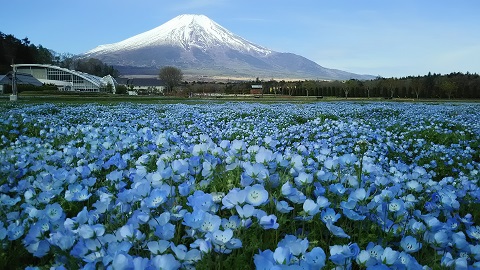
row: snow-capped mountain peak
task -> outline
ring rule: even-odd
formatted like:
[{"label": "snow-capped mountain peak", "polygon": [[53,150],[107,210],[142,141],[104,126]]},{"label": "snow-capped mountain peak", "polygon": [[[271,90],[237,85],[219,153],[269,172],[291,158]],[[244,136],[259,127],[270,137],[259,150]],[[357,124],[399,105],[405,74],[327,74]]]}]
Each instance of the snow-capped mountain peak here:
[{"label": "snow-capped mountain peak", "polygon": [[250,42],[235,34],[203,15],[184,14],[176,17],[153,29],[116,43],[99,46],[79,56],[96,58],[108,64],[113,65],[123,74],[158,75],[158,68],[165,66],[174,66],[182,69],[183,73],[202,77],[207,76],[236,77],[243,78],[263,76],[285,78],[341,79],[362,78],[363,76],[342,71],[325,68],[306,58],[295,54],[276,52]]},{"label": "snow-capped mountain peak", "polygon": [[117,43],[111,44],[101,45],[85,53],[86,55],[100,53],[111,53],[117,51],[133,50],[143,48],[166,45],[175,46],[179,46],[189,51],[192,47],[196,47],[204,51],[217,47],[224,47],[238,51],[266,55],[272,53],[272,51],[252,43],[234,34],[204,15],[185,14],[180,15],[153,29],[137,35]]}]

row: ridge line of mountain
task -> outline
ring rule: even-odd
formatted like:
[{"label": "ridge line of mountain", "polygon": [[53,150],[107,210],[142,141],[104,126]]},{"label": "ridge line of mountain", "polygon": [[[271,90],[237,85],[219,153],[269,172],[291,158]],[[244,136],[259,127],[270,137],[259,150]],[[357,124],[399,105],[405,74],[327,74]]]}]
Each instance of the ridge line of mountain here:
[{"label": "ridge line of mountain", "polygon": [[116,43],[101,45],[81,55],[81,57],[93,57],[117,68],[121,74],[136,74],[143,71],[147,75],[153,75],[163,66],[174,66],[179,68],[186,74],[201,76],[254,77],[335,80],[359,79],[363,80],[376,78],[374,76],[357,74],[335,69],[326,68],[304,57],[291,53],[277,52],[255,44],[235,34],[204,15],[183,14],[176,17],[157,27]]}]

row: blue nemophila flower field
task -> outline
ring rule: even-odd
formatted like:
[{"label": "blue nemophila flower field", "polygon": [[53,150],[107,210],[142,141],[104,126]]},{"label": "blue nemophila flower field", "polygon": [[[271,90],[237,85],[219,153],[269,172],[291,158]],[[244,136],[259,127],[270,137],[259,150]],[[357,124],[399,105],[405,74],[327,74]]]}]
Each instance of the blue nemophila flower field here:
[{"label": "blue nemophila flower field", "polygon": [[260,104],[238,103],[188,105],[89,104],[81,105],[45,104],[38,105],[4,104],[0,108],[0,268],[57,269],[399,269],[480,269],[480,105],[474,104],[363,103],[339,102],[311,104]]}]

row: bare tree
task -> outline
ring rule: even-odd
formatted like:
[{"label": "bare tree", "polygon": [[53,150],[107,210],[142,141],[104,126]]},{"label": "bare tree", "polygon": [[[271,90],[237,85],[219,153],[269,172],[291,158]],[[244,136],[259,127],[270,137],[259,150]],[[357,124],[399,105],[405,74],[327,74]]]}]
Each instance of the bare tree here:
[{"label": "bare tree", "polygon": [[369,80],[364,82],[364,88],[366,95],[369,100],[370,96],[370,91],[373,89],[377,87],[377,83],[379,83],[375,80]]},{"label": "bare tree", "polygon": [[358,84],[357,80],[351,79],[344,83],[343,92],[344,90],[345,97],[347,100],[349,92],[356,88]]},{"label": "bare tree", "polygon": [[161,68],[159,74],[159,78],[164,81],[167,87],[167,92],[171,92],[175,86],[179,85],[183,79],[183,74],[181,70],[175,67],[171,66],[166,66]]},{"label": "bare tree", "polygon": [[306,96],[309,97],[309,92],[314,90],[316,86],[316,85],[315,81],[309,80],[307,80],[302,83],[303,88],[306,90]]},{"label": "bare tree", "polygon": [[389,88],[390,94],[390,98],[393,98],[396,90],[397,82],[395,78],[388,78],[387,80],[386,78],[386,83],[388,90]]},{"label": "bare tree", "polygon": [[442,78],[440,82],[440,88],[448,97],[448,99],[451,99],[451,97],[457,89],[457,87],[455,83],[448,78],[446,77],[444,78]]},{"label": "bare tree", "polygon": [[416,95],[416,99],[418,100],[420,95],[422,91],[423,85],[424,83],[422,78],[418,77],[419,78],[415,78],[412,82],[413,93]]}]

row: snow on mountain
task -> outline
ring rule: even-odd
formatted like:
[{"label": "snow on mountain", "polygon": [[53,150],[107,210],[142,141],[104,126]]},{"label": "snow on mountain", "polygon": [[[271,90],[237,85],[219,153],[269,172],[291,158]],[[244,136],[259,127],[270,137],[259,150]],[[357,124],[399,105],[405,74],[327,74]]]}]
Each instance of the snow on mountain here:
[{"label": "snow on mountain", "polygon": [[101,45],[85,53],[87,54],[108,53],[114,53],[119,51],[132,50],[142,48],[166,45],[175,46],[179,46],[189,51],[193,46],[205,51],[220,46],[243,52],[253,52],[262,55],[269,55],[272,51],[252,43],[234,34],[207,17],[203,15],[183,14],[176,17],[158,27],[114,44]]},{"label": "snow on mountain", "polygon": [[181,68],[184,74],[192,74],[213,76],[252,77],[318,79],[347,79],[354,78],[359,79],[374,78],[370,76],[360,75],[343,71],[325,68],[306,58],[295,54],[276,52],[250,42],[226,29],[204,15],[185,14],[178,16],[163,24],[153,29],[116,43],[101,45],[85,53],[80,57],[91,57],[99,59],[108,64],[115,66],[121,73],[125,74],[141,67],[143,71],[155,74],[161,66],[175,66]]}]

